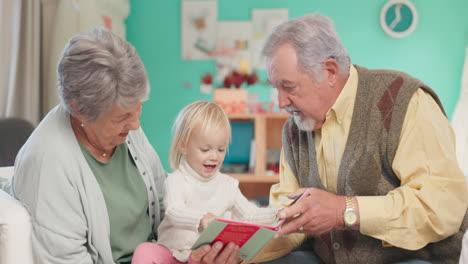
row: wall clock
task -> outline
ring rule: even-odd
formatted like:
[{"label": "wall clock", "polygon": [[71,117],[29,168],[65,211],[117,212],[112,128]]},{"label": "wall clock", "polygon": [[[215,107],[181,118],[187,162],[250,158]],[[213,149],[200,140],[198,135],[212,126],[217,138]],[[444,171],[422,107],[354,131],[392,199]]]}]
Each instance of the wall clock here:
[{"label": "wall clock", "polygon": [[380,23],[384,32],[390,36],[396,38],[401,38],[407,36],[415,30],[418,20],[418,16],[417,11],[414,5],[408,0],[389,0],[383,7],[380,14]]}]

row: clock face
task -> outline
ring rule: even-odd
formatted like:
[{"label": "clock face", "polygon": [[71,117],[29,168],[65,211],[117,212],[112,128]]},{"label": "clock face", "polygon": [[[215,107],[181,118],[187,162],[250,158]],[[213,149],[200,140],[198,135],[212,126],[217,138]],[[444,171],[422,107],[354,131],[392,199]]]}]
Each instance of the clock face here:
[{"label": "clock face", "polygon": [[414,5],[408,0],[389,0],[384,6],[381,11],[380,18],[380,22],[383,30],[390,36],[395,38],[399,38],[404,37],[408,35],[413,32],[415,28],[418,21],[418,17],[416,9]]}]

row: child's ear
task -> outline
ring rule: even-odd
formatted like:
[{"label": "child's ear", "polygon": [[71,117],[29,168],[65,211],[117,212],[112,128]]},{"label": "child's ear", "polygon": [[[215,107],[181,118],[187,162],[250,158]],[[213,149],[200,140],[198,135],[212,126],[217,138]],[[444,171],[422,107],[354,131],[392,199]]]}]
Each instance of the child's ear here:
[{"label": "child's ear", "polygon": [[186,155],[186,148],[184,144],[179,144],[179,146],[178,147],[180,152],[184,155]]}]

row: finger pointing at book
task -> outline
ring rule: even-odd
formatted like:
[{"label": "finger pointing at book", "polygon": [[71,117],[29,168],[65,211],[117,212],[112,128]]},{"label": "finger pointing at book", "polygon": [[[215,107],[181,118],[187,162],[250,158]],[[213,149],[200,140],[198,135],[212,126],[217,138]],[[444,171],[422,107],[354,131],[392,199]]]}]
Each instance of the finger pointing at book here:
[{"label": "finger pointing at book", "polygon": [[291,199],[296,199],[298,198],[308,190],[308,188],[301,188],[297,189],[295,192],[288,194],[287,193],[287,197]]}]

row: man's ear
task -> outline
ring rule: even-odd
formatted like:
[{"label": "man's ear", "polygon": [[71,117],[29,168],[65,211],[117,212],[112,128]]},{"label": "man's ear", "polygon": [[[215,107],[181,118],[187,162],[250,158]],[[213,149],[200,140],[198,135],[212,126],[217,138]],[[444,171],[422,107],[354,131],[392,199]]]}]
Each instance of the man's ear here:
[{"label": "man's ear", "polygon": [[329,82],[330,85],[335,85],[339,76],[340,72],[339,71],[339,66],[336,60],[332,58],[328,58],[330,59],[325,60],[323,64],[324,66],[324,70],[326,74],[326,81]]}]

